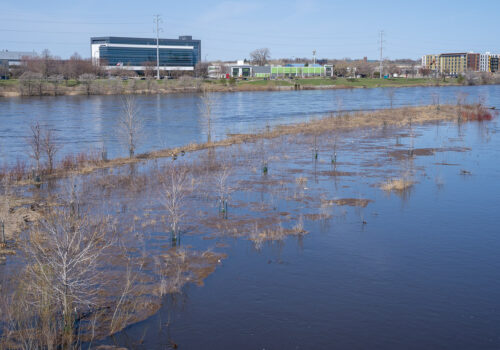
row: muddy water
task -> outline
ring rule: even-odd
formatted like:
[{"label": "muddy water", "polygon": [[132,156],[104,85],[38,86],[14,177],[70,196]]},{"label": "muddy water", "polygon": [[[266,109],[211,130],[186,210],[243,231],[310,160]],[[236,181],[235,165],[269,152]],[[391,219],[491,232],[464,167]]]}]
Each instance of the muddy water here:
[{"label": "muddy water", "polygon": [[[238,146],[228,156],[237,163],[229,180],[234,189],[230,201],[228,219],[217,219],[217,210],[210,195],[210,186],[203,188],[189,199],[191,212],[184,220],[186,231],[181,240],[181,248],[199,250],[207,249],[228,255],[204,281],[204,286],[187,283],[180,292],[163,297],[160,311],[146,320],[129,327],[104,343],[144,349],[322,349],[381,348],[388,349],[457,348],[488,349],[500,347],[500,302],[498,214],[500,210],[499,124],[495,121],[487,123],[445,123],[400,129],[389,128],[340,134],[336,142],[337,163],[331,164],[333,138],[323,134],[315,140],[309,136],[278,139],[257,146],[258,152],[253,153]],[[248,220],[257,222],[255,231],[278,226],[289,228],[302,221],[304,232],[258,243]],[[149,191],[141,191],[134,199],[133,212],[139,215],[144,210],[161,216],[161,211]],[[388,179],[406,177],[416,183],[405,191],[388,193],[379,188]],[[168,241],[160,225],[142,229],[150,241],[159,241],[164,249]],[[264,176],[260,170],[262,162],[267,162],[270,172]],[[316,141],[320,153],[316,161],[311,150]]]},{"label": "muddy water", "polygon": [[[26,137],[29,133],[29,124],[37,119],[42,123],[56,130],[60,146],[59,158],[67,154],[106,149],[109,157],[126,156],[126,149],[117,138],[118,117],[121,112],[122,96],[66,96],[61,97],[25,98],[0,98],[0,163],[12,163],[19,159],[28,160],[26,148]],[[231,133],[250,132],[263,129],[268,125],[280,124],[307,120],[311,117],[339,110],[364,110],[386,108],[391,105],[386,89],[371,89],[292,91],[282,92],[259,92],[219,93],[213,115],[213,131],[216,139]],[[179,94],[162,96],[137,96],[137,103],[144,120],[144,134],[137,151],[142,152],[196,142],[205,141],[207,132],[206,123],[200,115],[199,106],[200,100],[198,94]],[[480,86],[478,87],[422,87],[396,89],[393,102],[393,106],[421,105],[439,101],[439,103],[456,103],[458,93],[468,97],[468,102],[476,102],[479,98],[489,105],[500,107],[500,86]]]}]

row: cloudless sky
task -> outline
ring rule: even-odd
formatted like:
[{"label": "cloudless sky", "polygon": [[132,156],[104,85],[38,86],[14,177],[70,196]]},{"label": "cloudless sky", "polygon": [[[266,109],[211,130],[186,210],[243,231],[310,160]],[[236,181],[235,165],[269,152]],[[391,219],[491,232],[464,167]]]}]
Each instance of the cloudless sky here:
[{"label": "cloudless sky", "polygon": [[84,57],[90,57],[90,36],[121,36],[154,37],[153,14],[161,14],[163,20],[161,37],[176,38],[180,35],[189,35],[202,40],[202,57],[211,60],[231,60],[247,58],[254,48],[269,47],[273,58],[312,57],[312,51],[316,49],[318,58],[360,58],[379,59],[379,31],[385,30],[384,58],[418,58],[424,54],[431,53],[472,51],[479,52],[500,52],[499,20],[500,0],[422,0],[418,1],[396,0],[304,0],[298,1],[266,0],[231,1],[205,0],[124,0],[118,1],[96,0],[0,0],[0,48],[15,51],[34,51],[38,53],[47,48],[55,55],[66,58],[77,52]]}]

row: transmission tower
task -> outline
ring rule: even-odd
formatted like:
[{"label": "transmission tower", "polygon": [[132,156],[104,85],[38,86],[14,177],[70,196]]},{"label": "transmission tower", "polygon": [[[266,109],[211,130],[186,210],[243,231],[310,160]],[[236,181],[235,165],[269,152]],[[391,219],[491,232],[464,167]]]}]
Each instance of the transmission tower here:
[{"label": "transmission tower", "polygon": [[156,56],[157,60],[157,78],[159,81],[160,77],[160,64],[159,45],[159,34],[162,30],[160,27],[160,23],[162,23],[161,15],[158,14],[154,16],[154,20],[156,33],[156,40],[157,52]]},{"label": "transmission tower", "polygon": [[380,58],[379,65],[380,63],[379,72],[379,78],[382,79],[383,79],[383,48],[384,40],[383,38],[384,34],[384,30],[380,31]]}]

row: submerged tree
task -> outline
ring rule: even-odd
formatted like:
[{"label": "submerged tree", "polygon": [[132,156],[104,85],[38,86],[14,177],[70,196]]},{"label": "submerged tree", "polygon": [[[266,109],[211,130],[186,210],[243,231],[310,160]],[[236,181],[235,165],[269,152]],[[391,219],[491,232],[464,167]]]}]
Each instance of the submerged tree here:
[{"label": "submerged tree", "polygon": [[36,121],[30,125],[30,135],[27,140],[30,149],[29,156],[35,161],[36,169],[37,174],[40,170],[40,161],[42,156],[43,148],[42,132],[42,128],[38,121]]},{"label": "submerged tree", "polygon": [[228,183],[228,179],[231,174],[232,168],[225,162],[223,162],[218,170],[214,174],[214,184],[215,189],[218,199],[219,213],[222,217],[227,218],[228,214],[228,203],[232,189]]},{"label": "submerged tree", "polygon": [[215,94],[209,89],[205,87],[202,92],[200,98],[199,109],[207,124],[207,141],[209,144],[212,140],[212,120],[213,110],[215,105],[217,101]]},{"label": "submerged tree", "polygon": [[163,186],[162,201],[167,212],[168,221],[170,225],[172,236],[172,240],[176,242],[179,237],[180,224],[185,214],[185,201],[187,196],[191,191],[187,168],[183,166],[171,164],[164,173],[160,174],[160,180]]},{"label": "submerged tree", "polygon": [[42,148],[47,158],[48,170],[50,174],[53,171],[55,163],[55,156],[59,149],[59,145],[56,143],[55,136],[53,130],[47,128],[43,133],[42,140]]},{"label": "submerged tree", "polygon": [[142,135],[143,127],[143,121],[140,115],[136,102],[135,97],[131,96],[128,96],[123,99],[122,112],[119,118],[117,132],[121,142],[128,147],[129,155],[130,159],[134,156],[138,143]]}]

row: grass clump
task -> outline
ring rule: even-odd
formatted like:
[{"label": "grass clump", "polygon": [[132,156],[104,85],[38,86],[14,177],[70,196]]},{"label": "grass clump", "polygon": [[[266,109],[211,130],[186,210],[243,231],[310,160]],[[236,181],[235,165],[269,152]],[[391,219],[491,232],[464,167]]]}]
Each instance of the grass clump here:
[{"label": "grass clump", "polygon": [[406,178],[400,178],[398,179],[394,179],[388,180],[388,181],[381,185],[381,189],[388,192],[396,191],[397,192],[402,192],[410,188],[414,185],[414,181],[410,179]]}]

